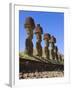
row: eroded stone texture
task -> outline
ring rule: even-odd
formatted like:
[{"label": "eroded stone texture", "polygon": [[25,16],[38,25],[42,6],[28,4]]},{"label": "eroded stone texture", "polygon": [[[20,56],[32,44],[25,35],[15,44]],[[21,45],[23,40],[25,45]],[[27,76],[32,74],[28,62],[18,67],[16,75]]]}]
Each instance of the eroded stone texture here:
[{"label": "eroded stone texture", "polygon": [[58,61],[60,62],[64,62],[64,56],[59,53],[58,54]]},{"label": "eroded stone texture", "polygon": [[61,61],[61,57],[62,56],[58,55],[58,48],[55,44],[56,42],[56,38],[55,37],[50,35],[49,33],[45,33],[43,38],[45,42],[44,52],[43,52],[41,44],[42,39],[43,29],[40,25],[41,24],[37,24],[37,26],[35,26],[35,23],[33,18],[31,17],[27,17],[24,24],[24,28],[25,28],[27,33],[27,37],[25,43],[25,50],[28,55],[33,55],[33,42],[32,41],[34,32],[33,34],[33,32],[35,28],[36,42],[36,46],[37,56],[38,56],[42,57],[42,53],[44,53],[44,55],[45,55],[47,59],[51,59],[54,60],[52,59],[57,60],[59,59],[59,61]]},{"label": "eroded stone texture", "polygon": [[51,35],[47,33],[45,33],[44,36],[45,45],[44,50],[46,58],[49,59],[50,58],[49,55],[49,41],[51,37]]},{"label": "eroded stone texture", "polygon": [[37,41],[36,39],[36,44],[37,56],[40,56],[41,58],[42,54],[42,48],[41,44],[43,31],[42,26],[41,28],[40,24],[37,24],[35,31],[36,37]]},{"label": "eroded stone texture", "polygon": [[54,59],[57,60],[58,60],[58,47],[56,46],[54,46]]},{"label": "eroded stone texture", "polygon": [[52,36],[49,42],[49,49],[50,53],[49,56],[50,54],[50,59],[55,59],[54,49],[55,49],[56,38],[53,36]]},{"label": "eroded stone texture", "polygon": [[25,21],[24,27],[25,27],[27,33],[27,37],[25,42],[25,46],[26,52],[28,55],[33,55],[33,41],[32,43],[33,35],[33,31],[35,27],[35,23],[32,17],[27,17]]}]

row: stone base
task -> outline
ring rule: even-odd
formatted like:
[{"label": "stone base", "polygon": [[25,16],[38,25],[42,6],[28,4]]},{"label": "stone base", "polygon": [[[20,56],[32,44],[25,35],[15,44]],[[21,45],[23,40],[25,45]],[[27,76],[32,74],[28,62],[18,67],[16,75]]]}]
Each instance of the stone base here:
[{"label": "stone base", "polygon": [[19,70],[21,72],[26,72],[24,73],[31,72],[36,72],[37,70],[37,72],[50,71],[64,71],[64,65],[62,64],[57,64],[59,63],[55,64],[52,63],[48,62],[50,63],[45,62],[42,60],[43,61],[39,60],[39,61],[27,59],[21,58],[19,58],[19,67],[20,65]]}]

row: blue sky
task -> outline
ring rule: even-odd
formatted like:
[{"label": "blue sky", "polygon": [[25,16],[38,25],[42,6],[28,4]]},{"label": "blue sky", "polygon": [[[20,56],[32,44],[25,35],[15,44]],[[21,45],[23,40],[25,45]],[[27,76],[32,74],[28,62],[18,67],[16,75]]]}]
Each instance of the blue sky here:
[{"label": "blue sky", "polygon": [[[50,33],[50,34],[55,36],[57,41],[56,44],[57,45],[60,52],[63,53],[64,53],[64,13],[59,12],[61,13],[57,12],[46,12],[32,11],[28,11],[20,10],[19,13],[19,48],[20,52],[25,50],[25,43],[26,35],[26,31],[24,27],[25,18],[29,16],[33,18],[35,22],[35,24],[40,24],[41,25],[43,29],[43,33]],[[36,37],[34,34],[33,40],[34,48],[35,48],[36,41]],[[43,48],[45,43],[44,42],[44,41],[43,39],[41,44]]]}]

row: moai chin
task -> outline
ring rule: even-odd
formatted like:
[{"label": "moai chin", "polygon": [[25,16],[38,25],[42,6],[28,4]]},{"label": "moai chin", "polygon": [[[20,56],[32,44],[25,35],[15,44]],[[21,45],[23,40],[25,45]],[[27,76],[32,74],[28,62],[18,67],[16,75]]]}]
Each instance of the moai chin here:
[{"label": "moai chin", "polygon": [[41,58],[42,54],[42,48],[41,44],[43,31],[42,26],[41,28],[40,24],[37,24],[35,31],[36,37],[36,44],[37,56],[40,56]]},{"label": "moai chin", "polygon": [[49,49],[50,53],[49,56],[50,54],[50,59],[55,59],[54,51],[56,40],[57,39],[53,36],[52,36],[49,42]]},{"label": "moai chin", "polygon": [[51,35],[47,33],[45,33],[44,36],[45,45],[44,50],[46,58],[49,59],[50,58],[49,55],[49,41],[51,37]]},{"label": "moai chin", "polygon": [[32,43],[33,35],[33,31],[35,27],[35,23],[33,18],[31,17],[27,17],[25,21],[24,27],[25,27],[27,33],[27,37],[25,41],[25,45],[26,53],[29,55],[33,55],[33,41]]}]

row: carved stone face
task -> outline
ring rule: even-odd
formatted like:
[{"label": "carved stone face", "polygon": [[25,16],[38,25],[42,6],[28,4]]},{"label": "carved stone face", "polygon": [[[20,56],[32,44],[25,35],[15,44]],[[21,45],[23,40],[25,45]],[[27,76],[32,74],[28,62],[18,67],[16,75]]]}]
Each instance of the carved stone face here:
[{"label": "carved stone face", "polygon": [[35,23],[33,18],[31,17],[27,17],[25,21],[24,27],[30,29],[32,29],[32,31],[35,27]]},{"label": "carved stone face", "polygon": [[45,47],[48,47],[49,46],[49,42],[51,35],[49,33],[45,33],[44,36]]},{"label": "carved stone face", "polygon": [[35,23],[33,18],[31,17],[27,17],[24,24],[24,28],[26,29],[27,34],[27,38],[32,39],[33,37],[33,31],[35,27]]},{"label": "carved stone face", "polygon": [[56,39],[53,35],[50,40],[50,43],[56,43]]}]

